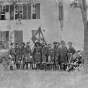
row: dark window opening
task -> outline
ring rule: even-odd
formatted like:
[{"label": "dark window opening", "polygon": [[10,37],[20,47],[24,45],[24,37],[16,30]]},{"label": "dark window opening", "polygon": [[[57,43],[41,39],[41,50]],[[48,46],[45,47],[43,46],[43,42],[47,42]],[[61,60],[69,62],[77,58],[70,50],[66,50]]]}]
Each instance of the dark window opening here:
[{"label": "dark window opening", "polygon": [[1,20],[5,20],[5,15],[1,15]]},{"label": "dark window opening", "polygon": [[32,18],[35,19],[36,19],[36,14],[32,14]]}]

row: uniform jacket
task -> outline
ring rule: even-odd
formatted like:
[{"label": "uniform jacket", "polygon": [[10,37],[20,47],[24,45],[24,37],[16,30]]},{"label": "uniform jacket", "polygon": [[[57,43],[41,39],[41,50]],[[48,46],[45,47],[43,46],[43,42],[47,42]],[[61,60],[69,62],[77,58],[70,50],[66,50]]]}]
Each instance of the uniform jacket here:
[{"label": "uniform jacket", "polygon": [[45,54],[49,55],[49,48],[44,46],[42,49],[42,55],[47,55]]},{"label": "uniform jacket", "polygon": [[24,64],[26,60],[26,49],[23,45],[20,50],[21,54],[21,58],[23,63]]},{"label": "uniform jacket", "polygon": [[26,48],[26,53],[31,53],[31,49],[29,45],[27,45]]},{"label": "uniform jacket", "polygon": [[[74,53],[75,55],[76,51],[73,47],[69,47],[68,52],[68,60],[70,60],[70,58]],[[72,54],[72,55],[71,56],[71,54]]]},{"label": "uniform jacket", "polygon": [[59,48],[59,55],[60,61],[64,62],[62,63],[67,63],[68,61],[67,51],[67,47],[64,46],[64,47]]},{"label": "uniform jacket", "polygon": [[12,58],[10,59],[15,61],[15,48],[10,48],[9,53],[11,56]]},{"label": "uniform jacket", "polygon": [[20,49],[21,48],[17,47],[15,49],[15,59],[17,64],[19,61],[20,56],[21,58],[20,53]]},{"label": "uniform jacket", "polygon": [[76,54],[76,51],[73,47],[69,47],[68,52],[68,53],[72,53],[72,56],[75,52]]},{"label": "uniform jacket", "polygon": [[21,54],[21,55],[25,55],[26,53],[26,49],[23,45],[20,50]]},{"label": "uniform jacket", "polygon": [[42,48],[43,47],[39,46],[35,48],[35,52],[36,50],[35,55],[35,62],[40,62],[41,60],[42,52]]}]

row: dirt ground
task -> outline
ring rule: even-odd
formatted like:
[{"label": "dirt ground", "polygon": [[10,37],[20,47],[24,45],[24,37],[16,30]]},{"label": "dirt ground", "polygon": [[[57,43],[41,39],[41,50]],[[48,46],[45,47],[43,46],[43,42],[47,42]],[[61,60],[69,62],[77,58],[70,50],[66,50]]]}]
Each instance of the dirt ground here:
[{"label": "dirt ground", "polygon": [[18,70],[19,71],[15,70],[13,71],[5,70],[3,66],[1,64],[0,67],[0,88],[88,88],[88,75],[83,73],[84,72],[72,72],[70,73],[62,71],[42,71],[38,70],[36,71],[37,70],[30,71],[30,70],[28,71],[24,70],[26,71]]}]

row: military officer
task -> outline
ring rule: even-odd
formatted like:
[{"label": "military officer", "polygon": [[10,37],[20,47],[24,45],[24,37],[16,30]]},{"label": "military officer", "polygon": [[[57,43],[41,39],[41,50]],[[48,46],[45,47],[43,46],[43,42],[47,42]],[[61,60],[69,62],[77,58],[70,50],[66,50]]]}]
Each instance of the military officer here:
[{"label": "military officer", "polygon": [[48,62],[49,51],[48,46],[49,45],[45,44],[42,49],[42,61],[44,62]]},{"label": "military officer", "polygon": [[48,59],[50,63],[53,61],[54,57],[54,51],[51,44],[48,44],[49,52],[49,58]]},{"label": "military officer", "polygon": [[68,42],[68,47],[69,45],[68,52],[68,61],[70,61],[71,56],[75,54],[76,52],[77,51],[73,48],[72,43],[73,42]]},{"label": "military officer", "polygon": [[[30,42],[27,42],[26,47],[26,60],[25,65],[26,63],[26,69],[28,69],[28,63],[31,62],[29,63],[33,62],[32,58],[30,58],[32,51],[31,52]],[[31,64],[30,63],[30,65],[31,65]]]},{"label": "military officer", "polygon": [[21,51],[20,49],[21,53],[22,65],[22,67],[24,70],[25,66],[26,54],[26,50],[25,43],[23,42],[21,47]]},{"label": "military officer", "polygon": [[9,45],[11,46],[9,51],[9,55],[11,60],[10,66],[10,70],[13,70],[13,66],[15,62],[15,51],[14,44],[12,43]]},{"label": "military officer", "polygon": [[15,49],[15,55],[16,61],[15,59],[16,63],[16,68],[19,69],[20,69],[20,49],[17,43],[16,42]]},{"label": "military officer", "polygon": [[36,43],[35,52],[36,50],[35,57],[35,62],[41,62],[42,49],[42,48],[39,43]]},{"label": "military officer", "polygon": [[65,42],[63,41],[61,41],[59,51],[59,61],[60,69],[66,70],[66,65],[65,65],[68,61],[67,51],[67,47],[65,46]]}]

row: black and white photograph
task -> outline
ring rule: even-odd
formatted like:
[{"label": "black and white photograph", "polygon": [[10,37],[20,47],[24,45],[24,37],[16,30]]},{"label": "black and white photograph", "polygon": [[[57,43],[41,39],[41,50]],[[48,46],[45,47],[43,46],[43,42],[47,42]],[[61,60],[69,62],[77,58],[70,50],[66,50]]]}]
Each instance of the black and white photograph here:
[{"label": "black and white photograph", "polygon": [[0,0],[0,88],[88,88],[88,0]]}]

